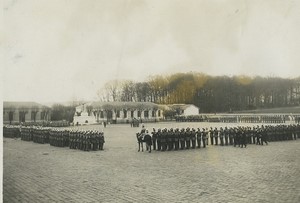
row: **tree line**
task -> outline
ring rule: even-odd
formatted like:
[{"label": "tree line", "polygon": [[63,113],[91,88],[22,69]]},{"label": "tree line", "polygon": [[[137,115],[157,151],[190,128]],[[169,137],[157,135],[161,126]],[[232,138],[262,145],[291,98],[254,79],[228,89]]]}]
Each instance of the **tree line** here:
[{"label": "tree line", "polygon": [[97,93],[99,100],[102,101],[151,102],[159,104],[171,104],[178,103],[193,104],[199,107],[201,112],[205,113],[224,112],[230,112],[263,108],[268,108],[294,106],[300,104],[300,77],[291,79],[276,77],[262,77],[258,76],[254,77],[244,76],[212,76],[201,73],[193,72],[187,73],[178,73],[164,76],[160,75],[150,76],[146,81],[140,82],[136,82],[129,80],[124,81],[118,80],[113,80],[106,83]]}]

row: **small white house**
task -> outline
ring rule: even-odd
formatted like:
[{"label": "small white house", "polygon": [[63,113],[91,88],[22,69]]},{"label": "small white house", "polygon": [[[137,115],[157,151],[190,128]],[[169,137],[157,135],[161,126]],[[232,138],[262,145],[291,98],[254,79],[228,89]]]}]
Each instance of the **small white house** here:
[{"label": "small white house", "polygon": [[192,104],[171,104],[173,105],[168,105],[169,108],[176,110],[178,115],[188,116],[191,115],[198,115],[199,113],[199,108],[196,106]]}]

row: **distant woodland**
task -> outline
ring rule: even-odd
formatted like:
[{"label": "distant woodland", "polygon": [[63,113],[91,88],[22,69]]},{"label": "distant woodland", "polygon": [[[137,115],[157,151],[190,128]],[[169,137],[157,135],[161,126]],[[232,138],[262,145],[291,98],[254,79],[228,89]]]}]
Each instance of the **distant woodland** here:
[{"label": "distant woodland", "polygon": [[299,76],[292,79],[273,77],[226,76],[212,76],[201,73],[191,72],[187,73],[178,73],[166,76],[160,75],[150,76],[147,81],[137,82],[128,80],[124,81],[114,80],[108,82],[96,93],[100,101],[126,101],[153,102],[159,104],[169,104],[178,103],[193,104],[199,107],[201,112],[205,113],[224,112],[229,112],[262,108],[284,107],[291,106],[295,106],[300,104],[300,78]]}]

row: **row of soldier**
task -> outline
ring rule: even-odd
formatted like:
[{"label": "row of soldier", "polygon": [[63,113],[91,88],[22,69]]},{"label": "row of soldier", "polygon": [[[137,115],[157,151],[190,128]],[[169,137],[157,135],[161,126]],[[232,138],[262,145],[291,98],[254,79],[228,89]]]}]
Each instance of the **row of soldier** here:
[{"label": "row of soldier", "polygon": [[36,126],[20,126],[6,125],[8,126],[3,126],[3,130],[5,137],[21,137],[21,140],[26,141],[31,141],[42,144],[48,143],[52,146],[61,147],[68,147],[71,149],[76,149],[86,151],[95,150],[93,151],[99,150],[103,150],[103,148],[105,141],[103,132],[95,130],[80,130],[68,128],[56,128]]},{"label": "row of soldier", "polygon": [[19,128],[13,125],[4,125],[3,128],[3,137],[12,138],[18,138],[20,137],[20,133]]},{"label": "row of soldier", "polygon": [[188,128],[179,130],[179,128],[173,129],[174,128],[166,129],[157,129],[153,128],[152,135],[152,139],[153,149],[160,151],[186,149],[193,149],[203,147],[204,149],[210,140],[210,145],[219,145],[223,146],[230,145],[242,147],[246,147],[248,143],[249,144],[254,144],[263,145],[264,143],[268,144],[268,141],[275,141],[292,140],[297,139],[300,135],[300,125],[270,125],[266,126],[262,125],[263,126],[249,127],[228,127],[217,129],[219,128],[202,128],[201,131],[199,127],[197,130],[193,128],[192,129]]}]

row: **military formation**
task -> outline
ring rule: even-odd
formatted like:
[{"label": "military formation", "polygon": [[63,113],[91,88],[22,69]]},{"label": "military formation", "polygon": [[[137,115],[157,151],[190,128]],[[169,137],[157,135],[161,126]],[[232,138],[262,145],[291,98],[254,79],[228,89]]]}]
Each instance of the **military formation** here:
[{"label": "military formation", "polygon": [[285,123],[286,121],[286,115],[212,115],[214,116],[208,115],[197,115],[193,116],[178,116],[175,118],[177,122],[214,122],[233,123]]},{"label": "military formation", "polygon": [[19,126],[9,125],[4,125],[3,128],[3,137],[12,138],[19,138],[21,136],[19,128]]},{"label": "military formation", "polygon": [[103,150],[103,147],[105,142],[104,137],[104,133],[99,131],[91,130],[87,131],[77,130],[71,130],[69,134],[69,145],[70,149],[77,149],[87,151],[93,150],[94,151],[99,150]]},{"label": "military formation", "polygon": [[44,144],[48,143],[52,146],[59,147],[68,147],[71,149],[76,149],[86,151],[92,151],[103,150],[104,144],[105,143],[104,134],[102,131],[94,130],[83,130],[68,128],[58,128],[35,126],[22,126],[5,125],[3,128],[3,133],[4,137],[21,137],[21,140],[26,141],[32,141],[36,143]]},{"label": "military formation", "polygon": [[185,128],[180,129],[178,128],[172,129],[174,128],[167,129],[167,128],[155,130],[157,129],[153,128],[152,135],[152,140],[153,150],[161,151],[182,150],[186,149],[205,148],[208,144],[212,145],[216,145],[225,146],[231,145],[235,147],[247,147],[247,144],[255,144],[259,145],[268,144],[269,141],[273,141],[296,140],[300,135],[300,124],[295,124],[293,125],[265,125],[250,127],[241,127],[243,126],[235,127],[216,128],[211,127],[210,129],[206,128]]}]

